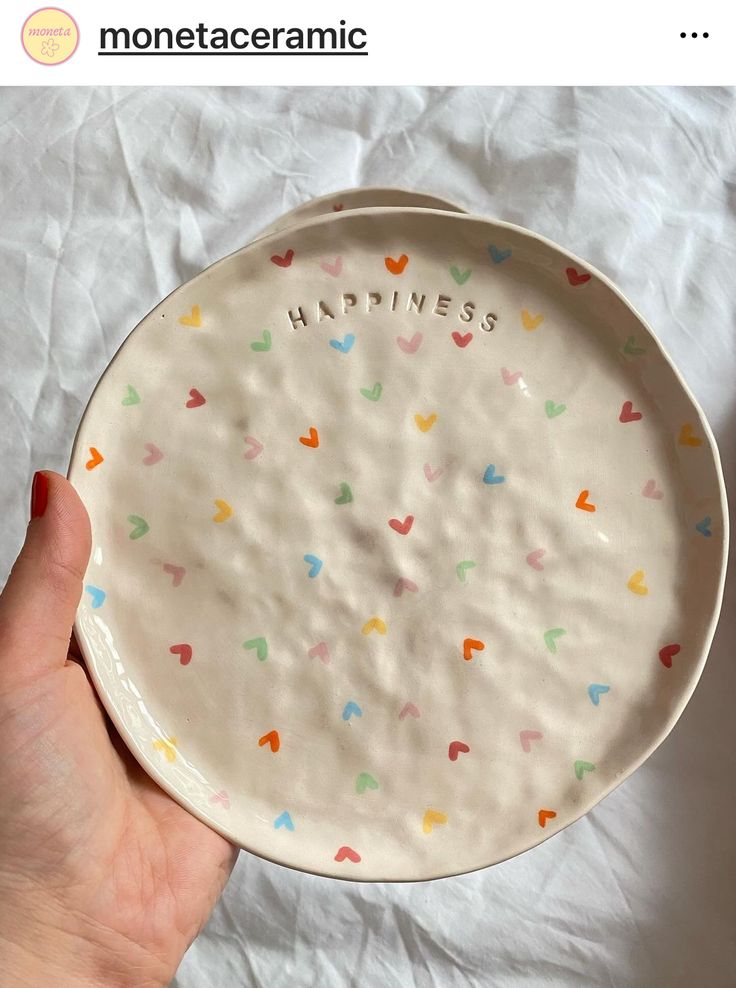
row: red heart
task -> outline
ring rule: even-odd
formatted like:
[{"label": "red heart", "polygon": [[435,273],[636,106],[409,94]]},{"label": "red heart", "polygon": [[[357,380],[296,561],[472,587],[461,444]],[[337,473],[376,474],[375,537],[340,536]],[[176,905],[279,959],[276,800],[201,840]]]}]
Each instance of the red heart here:
[{"label": "red heart", "polygon": [[451,335],[456,345],[460,348],[464,348],[473,340],[473,334],[469,332],[463,335],[457,331],[453,331]]},{"label": "red heart", "polygon": [[578,286],[588,282],[591,278],[591,273],[580,273],[573,267],[568,267],[566,270],[566,275],[571,286]]},{"label": "red heart", "polygon": [[448,754],[451,761],[456,761],[460,752],[467,753],[470,751],[470,747],[465,743],[461,741],[454,741],[450,743]]},{"label": "red heart", "polygon": [[393,530],[402,535],[407,535],[411,529],[414,521],[414,516],[408,515],[402,522],[397,519],[390,519],[388,523]]},{"label": "red heart", "polygon": [[184,666],[188,665],[192,658],[192,649],[191,645],[184,643],[173,645],[169,648],[170,653],[179,656],[180,664]]},{"label": "red heart", "polygon": [[206,399],[195,387],[189,390],[190,399],[186,403],[186,408],[193,408],[198,407],[206,403]]},{"label": "red heart", "polygon": [[293,249],[288,249],[284,256],[274,255],[271,257],[271,261],[276,265],[280,267],[286,268],[291,265],[294,255]]},{"label": "red heart", "polygon": [[681,645],[677,643],[673,643],[663,647],[659,652],[659,659],[666,668],[671,668],[672,664],[672,658],[678,654],[681,650]]},{"label": "red heart", "polygon": [[341,846],[335,856],[334,861],[341,862],[347,858],[354,863],[357,863],[361,861],[361,856],[349,846]]},{"label": "red heart", "polygon": [[642,419],[642,413],[633,410],[633,405],[631,401],[625,401],[620,412],[619,421],[622,423],[628,423]]},{"label": "red heart", "polygon": [[332,208],[333,208],[333,211],[338,212],[342,210],[343,208],[343,204],[341,203],[335,203]]}]

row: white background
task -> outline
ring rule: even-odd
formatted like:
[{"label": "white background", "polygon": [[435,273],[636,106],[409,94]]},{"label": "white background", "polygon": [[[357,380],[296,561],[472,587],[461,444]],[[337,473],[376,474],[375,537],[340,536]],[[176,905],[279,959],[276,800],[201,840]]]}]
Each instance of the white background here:
[{"label": "white background", "polygon": [[[167,293],[211,262],[245,243],[278,214],[310,197],[355,185],[403,185],[450,197],[466,207],[530,227],[586,258],[614,279],[656,329],[707,413],[721,446],[727,485],[736,488],[736,92],[727,90],[192,89],[0,90],[0,583],[23,539],[30,479],[34,468],[65,469],[75,428],[90,391],[126,333]],[[734,596],[732,579],[717,637],[700,686],[672,735],[649,761],[589,816],[528,854],[476,875],[415,886],[357,886],[293,873],[243,853],[225,895],[179,970],[177,988],[466,988],[732,988],[736,980],[736,688]]]},{"label": "white background", "polygon": [[[306,4],[303,0],[281,0],[277,3],[236,3],[231,0],[127,0],[123,3],[106,0],[47,0],[71,13],[80,27],[80,49],[68,62],[57,66],[40,66],[27,57],[20,44],[20,31],[25,18],[45,0],[4,0],[0,8],[0,84],[62,85],[97,84],[277,84],[281,85],[420,84],[698,84],[717,85],[735,82],[736,10],[730,0],[565,0],[472,0],[419,3],[415,0],[376,0],[362,4],[322,0]],[[97,57],[100,26],[193,28],[201,21],[211,27],[337,26],[341,18],[368,31],[370,56],[341,58],[286,57]]]}]

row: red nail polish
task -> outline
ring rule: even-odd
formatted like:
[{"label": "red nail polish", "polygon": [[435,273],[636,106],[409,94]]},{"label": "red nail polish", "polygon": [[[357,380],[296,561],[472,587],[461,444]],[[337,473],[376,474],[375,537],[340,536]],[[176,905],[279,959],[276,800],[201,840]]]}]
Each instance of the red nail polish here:
[{"label": "red nail polish", "polygon": [[33,479],[31,497],[31,520],[42,516],[46,509],[48,501],[48,478],[43,472],[36,472]]}]

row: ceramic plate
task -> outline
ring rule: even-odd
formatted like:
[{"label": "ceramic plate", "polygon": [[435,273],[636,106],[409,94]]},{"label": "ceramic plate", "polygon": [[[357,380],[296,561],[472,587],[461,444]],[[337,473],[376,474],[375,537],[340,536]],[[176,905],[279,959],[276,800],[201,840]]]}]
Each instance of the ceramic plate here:
[{"label": "ceramic plate", "polygon": [[420,880],[471,871],[529,848],[579,818],[639,765],[672,729],[701,673],[721,602],[727,532],[723,483],[713,437],[699,408],[646,324],[603,274],[546,240],[512,225],[449,212],[395,208],[337,212],[263,239],[218,262],[165,299],[132,333],[102,378],[80,425],[69,473],[91,512],[94,545],[75,631],[109,715],[142,765],[173,797],[231,840],[272,861],[319,874],[359,880]]},{"label": "ceramic plate", "polygon": [[292,226],[321,215],[369,207],[412,207],[429,208],[462,213],[467,212],[463,208],[447,200],[431,195],[401,188],[361,187],[344,190],[310,200],[281,216],[258,235],[259,238]]}]

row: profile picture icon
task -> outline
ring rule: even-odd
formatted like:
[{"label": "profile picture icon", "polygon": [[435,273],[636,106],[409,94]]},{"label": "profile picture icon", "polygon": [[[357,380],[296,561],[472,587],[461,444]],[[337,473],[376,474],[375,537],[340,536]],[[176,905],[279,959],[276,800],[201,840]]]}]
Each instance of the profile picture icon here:
[{"label": "profile picture icon", "polygon": [[51,66],[62,64],[70,59],[78,47],[79,39],[79,30],[75,20],[68,12],[56,7],[45,7],[32,12],[24,21],[21,31],[21,41],[24,49],[30,58],[39,64]]}]

